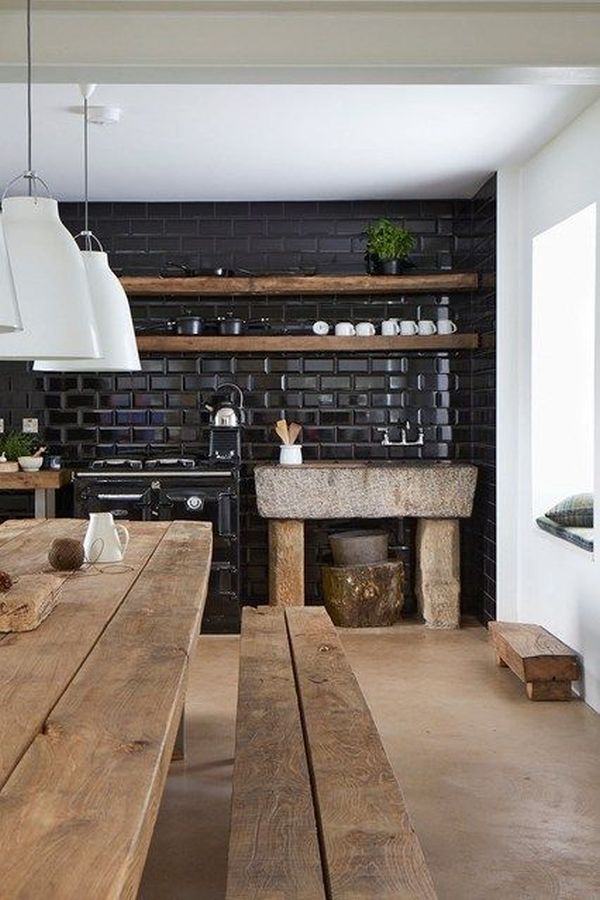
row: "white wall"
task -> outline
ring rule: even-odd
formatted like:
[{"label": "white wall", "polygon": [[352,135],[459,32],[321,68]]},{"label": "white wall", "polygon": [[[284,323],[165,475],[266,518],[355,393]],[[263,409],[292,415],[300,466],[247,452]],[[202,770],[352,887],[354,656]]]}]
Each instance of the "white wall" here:
[{"label": "white wall", "polygon": [[[588,703],[600,712],[600,515],[596,515],[595,540],[596,556],[543,533],[535,524],[532,502],[531,427],[531,325],[532,238],[592,203],[600,203],[600,103],[595,103],[523,167],[499,173],[498,346],[498,559],[498,619],[540,623],[583,655],[584,669],[582,690]],[[568,405],[556,409],[556,441],[568,433],[571,412]],[[600,416],[596,416],[594,476],[595,486],[600,485]],[[596,397],[600,397],[600,330],[597,319],[595,338],[596,357],[595,380]],[[569,303],[565,297],[565,313],[568,317]]]}]

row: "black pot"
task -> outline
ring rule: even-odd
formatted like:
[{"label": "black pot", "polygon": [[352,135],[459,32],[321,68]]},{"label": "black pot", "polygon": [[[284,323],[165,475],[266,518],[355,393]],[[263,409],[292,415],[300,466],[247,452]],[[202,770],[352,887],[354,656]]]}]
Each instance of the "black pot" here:
[{"label": "black pot", "polygon": [[400,275],[404,272],[405,266],[405,259],[385,259],[383,260],[379,260],[379,266],[381,274],[386,275]]},{"label": "black pot", "polygon": [[238,336],[244,334],[244,322],[241,318],[231,317],[227,317],[225,318],[219,318],[217,321],[218,331],[219,335],[228,336]]},{"label": "black pot", "polygon": [[183,317],[180,317],[169,324],[174,332],[179,335],[197,336],[203,334],[203,322],[201,318],[196,316],[187,316]]}]

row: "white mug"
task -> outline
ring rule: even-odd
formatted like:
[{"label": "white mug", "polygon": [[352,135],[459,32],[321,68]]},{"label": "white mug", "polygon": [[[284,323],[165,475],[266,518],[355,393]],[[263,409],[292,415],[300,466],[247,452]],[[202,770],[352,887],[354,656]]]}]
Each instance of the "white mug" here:
[{"label": "white mug", "polygon": [[370,322],[361,322],[356,325],[355,331],[357,336],[371,336],[375,335],[375,329],[374,325]]},{"label": "white mug", "polygon": [[316,321],[312,327],[314,334],[321,336],[327,335],[330,329],[330,325],[324,321]]},{"label": "white mug", "polygon": [[435,323],[431,320],[419,320],[418,325],[418,333],[421,335],[434,335],[437,331]]},{"label": "white mug", "polygon": [[355,329],[352,323],[348,322],[340,322],[335,325],[335,334],[339,336],[354,336],[356,333]]},{"label": "white mug", "polygon": [[457,325],[453,321],[449,320],[440,320],[437,325],[438,334],[444,334],[442,335],[452,334],[457,331]]},{"label": "white mug", "polygon": [[411,335],[416,335],[419,330],[418,326],[416,322],[412,320],[402,320],[399,324],[399,333],[406,336]]},{"label": "white mug", "polygon": [[279,462],[282,465],[299,465],[303,463],[302,454],[302,445],[298,444],[282,444],[280,447]]},{"label": "white mug", "polygon": [[397,319],[389,319],[383,321],[381,325],[381,334],[384,336],[393,336],[399,334],[399,325]]}]

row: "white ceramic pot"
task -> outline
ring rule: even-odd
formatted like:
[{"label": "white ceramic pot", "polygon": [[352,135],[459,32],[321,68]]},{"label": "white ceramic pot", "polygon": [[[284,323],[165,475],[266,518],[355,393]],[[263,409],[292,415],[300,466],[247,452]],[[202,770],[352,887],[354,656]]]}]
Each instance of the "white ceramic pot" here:
[{"label": "white ceramic pot", "polygon": [[85,561],[95,563],[112,563],[122,561],[129,542],[129,532],[123,525],[115,523],[112,514],[108,512],[102,513],[90,513],[89,517],[90,521],[84,540]]},{"label": "white ceramic pot", "polygon": [[282,444],[280,450],[279,463],[283,465],[301,465],[303,461],[302,456],[302,445],[298,444]]}]

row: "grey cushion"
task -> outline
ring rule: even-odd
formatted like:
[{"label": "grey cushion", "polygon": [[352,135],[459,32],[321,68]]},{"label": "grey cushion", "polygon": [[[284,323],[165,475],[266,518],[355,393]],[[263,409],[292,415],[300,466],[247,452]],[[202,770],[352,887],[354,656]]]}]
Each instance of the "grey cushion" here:
[{"label": "grey cushion", "polygon": [[560,525],[570,527],[570,526],[589,528],[593,527],[594,522],[593,503],[593,496],[590,492],[581,494],[571,495],[546,512],[546,517]]}]

